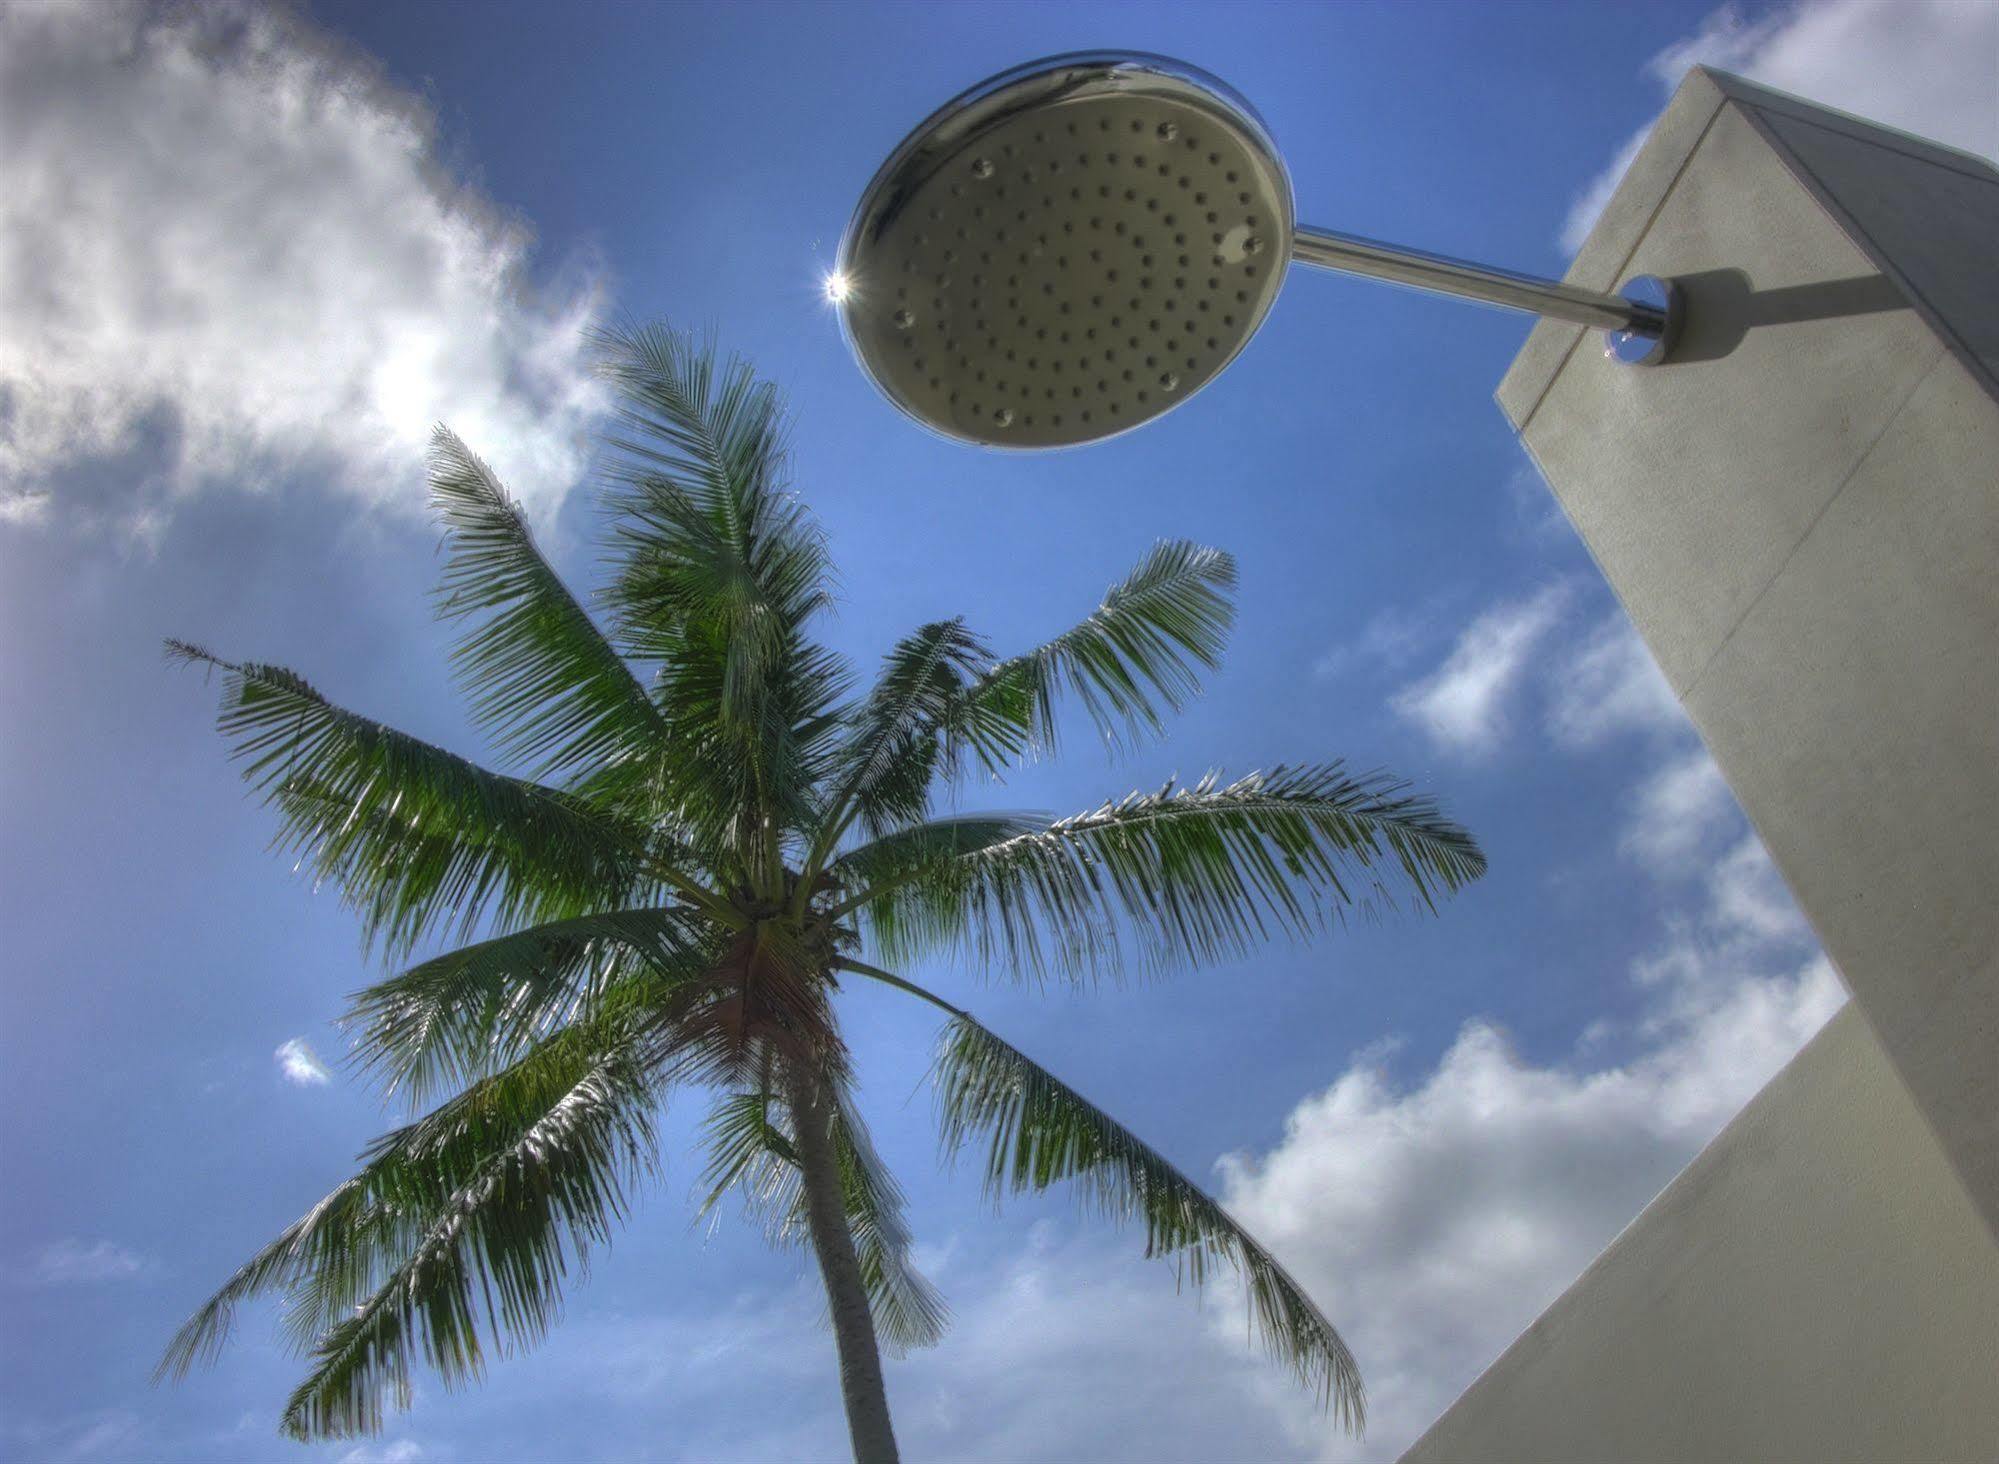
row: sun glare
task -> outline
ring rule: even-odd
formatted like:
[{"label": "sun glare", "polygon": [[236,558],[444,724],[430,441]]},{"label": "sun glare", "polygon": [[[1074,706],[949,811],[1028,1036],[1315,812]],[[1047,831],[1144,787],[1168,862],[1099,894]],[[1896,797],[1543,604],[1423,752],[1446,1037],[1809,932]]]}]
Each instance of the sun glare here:
[{"label": "sun glare", "polygon": [[852,293],[852,281],[844,272],[834,271],[827,274],[823,283],[823,294],[830,303],[843,303]]}]

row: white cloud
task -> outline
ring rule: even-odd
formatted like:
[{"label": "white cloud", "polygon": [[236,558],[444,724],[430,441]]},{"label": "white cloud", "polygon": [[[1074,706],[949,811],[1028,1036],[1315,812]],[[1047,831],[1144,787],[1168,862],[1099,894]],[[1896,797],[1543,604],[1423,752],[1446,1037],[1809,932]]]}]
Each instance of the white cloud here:
[{"label": "white cloud", "polygon": [[[1694,34],[1659,53],[1644,68],[1666,98],[1693,64],[1706,64],[1853,114],[1989,156],[1999,155],[1999,105],[1994,104],[1995,73],[1999,73],[1999,3],[1995,0],[1804,0],[1751,23],[1734,4],[1714,11]],[[1569,251],[1579,248],[1650,130],[1650,123],[1622,145],[1611,163],[1580,193],[1564,224],[1560,240]]]},{"label": "white cloud", "polygon": [[119,453],[143,453],[159,477],[100,515],[125,526],[158,520],[171,496],[223,480],[247,487],[294,469],[323,470],[344,490],[374,504],[420,505],[423,447],[432,423],[448,420],[537,511],[554,505],[583,470],[581,435],[596,402],[580,353],[599,300],[587,278],[565,293],[537,294],[528,277],[528,232],[443,171],[432,118],[419,100],[388,85],[372,65],[281,10],[225,0],[174,7],[57,2],[0,7],[0,398],[0,475],[15,485],[0,514],[14,523],[47,511],[46,493],[86,514],[78,471]]},{"label": "white cloud", "polygon": [[[942,1345],[886,1363],[896,1433],[906,1457],[1010,1464],[1017,1460],[1137,1458],[1192,1461],[1299,1458],[1301,1446],[1291,1414],[1269,1401],[1293,1385],[1245,1341],[1245,1316],[1234,1304],[1177,1290],[1170,1267],[1141,1258],[1142,1234],[1042,1220],[1028,1226],[1019,1246],[980,1256],[949,1289],[955,1317]],[[843,1438],[833,1340],[823,1324],[824,1296],[804,1260],[792,1289],[748,1294],[718,1314],[630,1316],[583,1321],[576,1339],[538,1367],[531,1385],[596,1411],[659,1412],[674,1420],[678,1457],[771,1461],[826,1457],[828,1440]],[[745,1367],[783,1404],[745,1417],[739,1406]]]},{"label": "white cloud", "polygon": [[1687,727],[1686,719],[1667,681],[1622,611],[1605,618],[1571,653],[1555,662],[1549,675],[1548,729],[1557,742],[1570,747],[1590,747],[1620,732],[1678,733]]},{"label": "white cloud", "polygon": [[1391,606],[1371,616],[1357,635],[1332,647],[1314,663],[1314,674],[1322,679],[1335,679],[1361,667],[1380,667],[1391,671],[1403,666],[1434,637],[1434,618],[1429,614]]},{"label": "white cloud", "polygon": [[45,491],[0,491],[0,524],[29,525],[41,523],[47,519],[52,496]]},{"label": "white cloud", "polygon": [[1467,627],[1442,665],[1432,674],[1400,690],[1391,699],[1392,708],[1442,746],[1473,756],[1490,752],[1508,728],[1511,698],[1529,665],[1529,658],[1558,623],[1570,599],[1570,585],[1556,582],[1521,600],[1500,604],[1482,614]]},{"label": "white cloud", "polygon": [[[1247,1342],[1246,1315],[1235,1300],[1177,1294],[1167,1268],[1137,1258],[1138,1237],[1042,1230],[1025,1251],[992,1268],[969,1296],[943,1346],[897,1369],[912,1455],[973,1460],[1148,1458],[1272,1458],[1291,1451],[1291,1422],[1263,1404],[1266,1385],[1292,1389],[1289,1379]],[[967,1397],[966,1378],[980,1379],[980,1397]]]},{"label": "white cloud", "polygon": [[1809,939],[1809,929],[1775,866],[1760,841],[1752,835],[1745,838],[1716,864],[1712,882],[1717,915],[1735,928],[1768,939]]},{"label": "white cloud", "polygon": [[1719,770],[1704,749],[1694,748],[1657,767],[1639,789],[1621,842],[1623,851],[1661,879],[1692,870],[1736,817],[1736,803]]},{"label": "white cloud", "polygon": [[37,1256],[29,1271],[29,1279],[37,1284],[56,1285],[105,1282],[128,1279],[138,1275],[145,1269],[145,1261],[133,1251],[108,1240],[89,1242],[74,1238],[66,1238],[48,1245]]},{"label": "white cloud", "polygon": [[1718,767],[1692,735],[1692,727],[1648,650],[1621,611],[1613,611],[1580,637],[1557,637],[1574,586],[1559,581],[1526,598],[1496,604],[1472,620],[1438,670],[1393,695],[1390,706],[1441,745],[1471,755],[1491,754],[1504,739],[1530,680],[1543,696],[1541,712],[1548,735],[1557,746],[1573,750],[1591,749],[1619,736],[1646,735],[1658,759],[1633,794],[1619,842],[1621,851],[1657,879],[1681,877],[1697,870],[1737,821],[1737,805]]},{"label": "white cloud", "polygon": [[50,1464],[81,1464],[100,1459],[129,1459],[146,1457],[156,1438],[129,1408],[104,1409],[58,1421],[45,1421],[19,1417],[0,1420],[0,1435],[20,1448],[8,1457],[30,1458]]},{"label": "white cloud", "polygon": [[1574,541],[1574,531],[1563,508],[1536,464],[1529,458],[1517,464],[1504,480],[1503,491],[1510,515],[1506,530],[1517,539],[1538,547]]},{"label": "white cloud", "polygon": [[303,1038],[292,1038],[280,1045],[273,1054],[282,1075],[288,1082],[300,1086],[324,1086],[331,1082],[331,1072]]},{"label": "white cloud", "polygon": [[405,1438],[384,1444],[364,1443],[351,1448],[338,1456],[337,1464],[413,1464],[431,1457],[422,1446],[413,1440]]},{"label": "white cloud", "polygon": [[[1641,1040],[1635,1056],[1611,1066],[1582,1060],[1607,1035],[1600,1031],[1565,1063],[1538,1065],[1522,1059],[1493,1024],[1469,1021],[1435,1069],[1411,1088],[1397,1088],[1368,1060],[1357,1060],[1331,1087],[1297,1105],[1272,1151],[1223,1159],[1224,1201],[1286,1263],[1342,1327],[1368,1376],[1372,1399],[1369,1438],[1357,1445],[1320,1430],[1321,1458],[1392,1459],[1544,1309],[1841,1004],[1844,995],[1828,964],[1790,929],[1774,938],[1763,923],[1742,920],[1733,881],[1761,879],[1754,854],[1723,862],[1707,892],[1706,908],[1633,971],[1650,996],[1649,1013],[1627,1034]],[[1294,1399],[1288,1406],[1301,1434],[1314,1426]]]},{"label": "white cloud", "polygon": [[1730,793],[1629,622],[1615,611],[1578,638],[1556,642],[1563,603],[1557,590],[1490,608],[1467,629],[1443,667],[1399,696],[1396,708],[1446,744],[1487,748],[1501,734],[1530,660],[1541,661],[1546,728],[1557,746],[1581,751],[1620,738],[1646,738],[1651,766],[1634,793],[1619,842],[1648,878],[1695,900],[1665,921],[1660,943],[1629,967],[1639,1015],[1591,1020],[1562,1062],[1526,1061],[1490,1021],[1470,1020],[1435,1068],[1408,1087],[1390,1082],[1377,1049],[1362,1049],[1332,1086],[1294,1109],[1282,1141],[1266,1154],[1230,1156],[1221,1163],[1226,1203],[1289,1264],[1347,1333],[1370,1381],[1373,1423],[1364,1443],[1342,1442],[1279,1390],[1270,1402],[1323,1459],[1392,1459],[1553,1299],[1838,1007],[1844,994],[1761,845],[1746,829]]},{"label": "white cloud", "polygon": [[1646,127],[1625,140],[1609,163],[1591,181],[1571,204],[1560,231],[1559,239],[1563,250],[1572,255],[1579,251],[1649,134],[1652,124],[1648,123]]},{"label": "white cloud", "polygon": [[[1620,734],[1637,732],[1670,739],[1684,734],[1690,725],[1650,653],[1621,610],[1613,610],[1582,635],[1555,638],[1575,597],[1575,584],[1559,580],[1527,596],[1493,605],[1470,621],[1438,669],[1393,694],[1391,707],[1441,745],[1469,753],[1491,752],[1511,728],[1515,706],[1532,681],[1538,685],[1546,730],[1558,745],[1572,749],[1590,748]],[[1378,629],[1372,624],[1339,667],[1385,641],[1404,621],[1388,620]]]}]

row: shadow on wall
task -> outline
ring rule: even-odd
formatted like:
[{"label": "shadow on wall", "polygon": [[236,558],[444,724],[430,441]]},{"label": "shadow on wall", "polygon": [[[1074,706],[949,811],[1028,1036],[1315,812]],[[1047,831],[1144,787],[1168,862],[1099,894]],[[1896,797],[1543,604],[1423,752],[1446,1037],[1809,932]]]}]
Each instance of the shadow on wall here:
[{"label": "shadow on wall", "polygon": [[1674,276],[1686,297],[1686,321],[1683,333],[1671,353],[1669,365],[1721,359],[1731,354],[1752,328],[1910,309],[1908,298],[1884,274],[1876,274],[1758,291],[1746,273],[1738,269],[1719,269]]}]

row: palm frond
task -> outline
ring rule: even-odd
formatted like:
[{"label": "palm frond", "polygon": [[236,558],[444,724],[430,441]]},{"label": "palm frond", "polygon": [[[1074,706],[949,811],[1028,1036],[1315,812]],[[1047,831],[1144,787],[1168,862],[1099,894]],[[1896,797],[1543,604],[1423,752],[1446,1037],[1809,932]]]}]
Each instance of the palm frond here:
[{"label": "palm frond", "polygon": [[624,559],[610,595],[618,630],[640,658],[662,660],[684,653],[689,636],[720,632],[732,661],[726,704],[743,708],[765,661],[813,614],[828,606],[830,569],[821,532],[785,483],[784,413],[780,395],[742,360],[719,361],[711,345],[663,326],[602,331],[603,372],[617,396],[610,497]]},{"label": "palm frond", "polygon": [[798,1156],[782,1117],[773,1109],[774,1099],[766,1088],[718,1094],[701,1127],[709,1158],[702,1177],[709,1188],[698,1209],[699,1216],[709,1216],[724,1196],[733,1191],[741,1194],[746,1207],[763,1218],[775,1238],[791,1239],[789,1228],[799,1192]]},{"label": "palm frond", "polygon": [[827,872],[842,894],[838,909],[841,914],[873,903],[891,919],[899,911],[893,897],[901,887],[927,878],[954,877],[958,863],[1013,840],[1043,832],[1051,822],[1046,814],[994,811],[937,818],[883,835],[846,851],[830,863]]},{"label": "palm frond", "polygon": [[1000,764],[1027,748],[1054,749],[1056,738],[1056,707],[1062,693],[1074,696],[1109,743],[1156,735],[1163,729],[1163,711],[1180,709],[1201,690],[1200,671],[1217,667],[1233,620],[1234,558],[1225,552],[1184,541],[1160,541],[1105,598],[1090,618],[1032,652],[1000,662],[966,693],[971,704],[962,719],[969,745],[989,764]]},{"label": "palm frond", "polygon": [[218,723],[246,777],[281,814],[275,845],[335,884],[360,917],[366,938],[403,953],[428,934],[451,929],[467,935],[488,915],[512,924],[562,917],[619,902],[637,886],[645,855],[644,833],[558,790],[498,773],[330,703],[299,675],[278,666],[227,662],[200,648],[169,640],[169,655],[226,673]]},{"label": "palm frond", "polygon": [[903,1217],[905,1198],[901,1188],[882,1163],[864,1123],[849,1097],[843,1095],[835,1117],[833,1139],[841,1170],[845,1208],[875,1320],[887,1345],[898,1355],[937,1344],[949,1322],[949,1308],[933,1284],[916,1269],[911,1258],[912,1238]]},{"label": "palm frond", "polygon": [[709,867],[739,867],[752,883],[770,877],[785,840],[816,829],[822,816],[819,789],[834,756],[839,722],[837,703],[850,677],[844,661],[822,648],[803,642],[791,647],[765,684],[753,720],[732,719],[722,708],[722,663],[718,657],[685,656],[660,681],[660,700],[673,725],[674,745],[664,774],[667,797],[683,821],[688,839]]},{"label": "palm frond", "polygon": [[[573,1022],[590,1019],[605,998],[642,969],[658,977],[691,978],[714,965],[722,933],[698,911],[677,906],[606,911],[539,925],[468,945],[418,964],[353,995],[343,1022],[355,1035],[355,1057],[361,1069],[379,1078],[390,1095],[400,1091],[419,1103],[443,1081],[469,1082],[520,1058],[531,1046]],[[647,988],[656,993],[667,989],[656,981]]]},{"label": "palm frond", "polygon": [[[484,1360],[481,1327],[516,1347],[539,1341],[559,1310],[562,1284],[626,1213],[626,1185],[654,1164],[653,1094],[642,1072],[622,1050],[602,1051],[558,1038],[514,1068],[481,1083],[431,1117],[379,1140],[368,1156],[375,1189],[396,1220],[362,1260],[340,1267],[352,1280],[373,1284],[328,1290],[317,1309],[330,1313],[329,1301],[352,1309],[324,1331],[311,1353],[311,1370],[287,1403],[280,1427],[299,1440],[379,1431],[385,1390],[408,1407],[412,1362],[420,1354],[448,1384],[479,1374]],[[322,1264],[317,1273],[322,1282],[336,1269]]]},{"label": "palm frond", "polygon": [[875,686],[851,714],[851,726],[841,751],[831,803],[837,822],[827,833],[835,837],[854,816],[871,835],[921,819],[928,812],[931,784],[948,737],[955,740],[959,720],[973,704],[964,691],[991,658],[986,646],[958,619],[924,625],[891,648]]},{"label": "palm frond", "polygon": [[437,428],[429,456],[432,506],[449,531],[449,554],[439,594],[439,613],[450,620],[476,617],[455,650],[460,674],[481,723],[497,732],[504,752],[532,761],[540,779],[579,769],[617,768],[641,783],[665,733],[662,719],[631,670],[539,552],[521,510],[487,467],[450,430]]},{"label": "palm frond", "polygon": [[602,332],[603,369],[618,398],[617,425],[609,438],[613,547],[620,566],[606,594],[614,639],[630,656],[658,664],[653,696],[671,728],[663,796],[712,857],[727,849],[759,880],[773,883],[785,832],[813,825],[838,726],[836,704],[851,677],[844,661],[810,640],[806,624],[830,603],[830,569],[821,532],[785,483],[782,404],[776,392],[741,361],[720,362],[710,346],[661,326]]},{"label": "palm frond", "polygon": [[152,1376],[155,1383],[183,1377],[195,1366],[213,1364],[233,1331],[236,1309],[242,1303],[269,1292],[289,1290],[311,1282],[327,1237],[338,1226],[353,1226],[353,1216],[365,1199],[365,1177],[356,1176],[335,1189],[235,1272],[225,1284],[189,1317],[170,1342]]},{"label": "palm frond", "polygon": [[336,1436],[379,1429],[385,1388],[407,1406],[411,1362],[419,1352],[450,1382],[478,1372],[483,1355],[479,1323],[521,1345],[539,1338],[556,1312],[562,1279],[626,1212],[626,1186],[653,1164],[655,1087],[614,1030],[570,1027],[507,1070],[482,1081],[426,1117],[380,1138],[363,1155],[362,1168],[245,1265],[182,1327],[164,1356],[155,1377],[179,1376],[196,1362],[211,1360],[228,1337],[238,1305],[260,1293],[282,1292],[290,1304],[288,1325],[295,1343],[313,1354],[314,1368],[285,1411],[284,1428],[298,1438]]},{"label": "palm frond", "polygon": [[835,870],[848,877],[869,868],[878,881],[835,908],[858,911],[877,948],[895,965],[941,950],[964,953],[983,966],[1081,977],[1123,969],[1126,943],[1135,943],[1143,968],[1156,970],[1241,956],[1273,932],[1309,937],[1349,910],[1394,905],[1393,879],[1426,906],[1482,874],[1486,863],[1471,836],[1401,784],[1376,775],[1352,777],[1336,762],[1252,774],[1224,785],[1214,773],[1190,788],[1173,784],[1012,836],[973,820],[918,827],[856,852]]},{"label": "palm frond", "polygon": [[1080,1200],[1115,1221],[1140,1220],[1146,1229],[1146,1255],[1171,1259],[1183,1277],[1199,1287],[1219,1264],[1233,1268],[1246,1289],[1252,1323],[1271,1354],[1286,1365],[1350,1431],[1359,1432],[1365,1421],[1364,1389],[1355,1361],[1336,1329],[1279,1263],[1200,1187],[1115,1120],[967,1015],[959,1014],[946,1028],[935,1072],[945,1149],[954,1153],[976,1135],[986,1136],[985,1186],[994,1198],[1076,1181]]},{"label": "palm frond", "polygon": [[[863,1122],[850,1099],[842,1097],[834,1117],[831,1137],[840,1175],[844,1206],[875,1323],[885,1344],[897,1355],[936,1344],[948,1324],[949,1310],[942,1297],[911,1261],[912,1238],[903,1219],[904,1193],[882,1163]],[[761,1218],[772,1240],[802,1245],[808,1233],[799,1156],[786,1118],[777,1110],[769,1093],[758,1090],[721,1095],[703,1125],[711,1159],[704,1177],[710,1187],[700,1209],[706,1215],[731,1190],[741,1193],[750,1211]]]}]

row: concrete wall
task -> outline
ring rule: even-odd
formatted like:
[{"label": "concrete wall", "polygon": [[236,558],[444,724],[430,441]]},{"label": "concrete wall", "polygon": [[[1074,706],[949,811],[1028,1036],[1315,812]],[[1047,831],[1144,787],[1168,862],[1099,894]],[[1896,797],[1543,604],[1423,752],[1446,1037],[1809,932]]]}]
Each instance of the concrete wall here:
[{"label": "concrete wall", "polygon": [[1667,365],[1639,370],[1604,361],[1595,334],[1547,321],[1535,328],[1497,396],[1661,666],[1856,999],[1404,1456],[1406,1460],[1990,1460],[1999,1455],[1999,490],[1999,173],[1985,162],[1701,70],[1675,96],[1569,273],[1570,281],[1607,291],[1637,272],[1678,278],[1690,299],[1687,332]]},{"label": "concrete wall", "polygon": [[1999,1272],[1985,1228],[1855,1007],[1847,1007],[1402,1458],[1405,1464],[1589,1461],[1906,1461],[1991,1460],[1999,1450]]},{"label": "concrete wall", "polygon": [[1999,1229],[1999,609],[1999,173],[1987,163],[1699,70],[1682,87],[1570,272],[1571,281],[1607,289],[1636,272],[1678,277],[1689,294],[1688,328],[1672,361],[1638,370],[1604,361],[1592,333],[1550,322],[1536,328],[1497,396],[1646,641],[1996,1236]]}]

